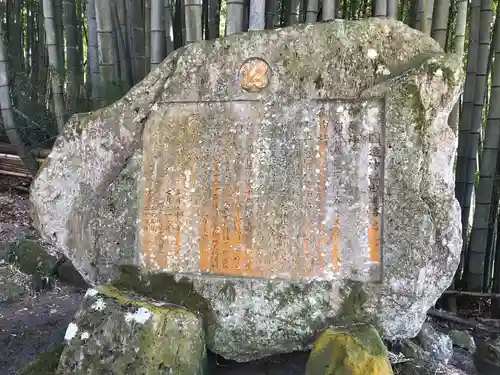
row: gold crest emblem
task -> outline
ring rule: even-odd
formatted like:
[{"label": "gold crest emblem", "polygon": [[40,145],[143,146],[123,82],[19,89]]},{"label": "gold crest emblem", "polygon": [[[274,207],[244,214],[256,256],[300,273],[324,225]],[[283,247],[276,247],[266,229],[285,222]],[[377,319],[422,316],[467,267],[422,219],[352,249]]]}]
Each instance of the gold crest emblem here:
[{"label": "gold crest emblem", "polygon": [[258,58],[251,58],[244,62],[240,68],[241,86],[245,91],[250,92],[258,92],[264,89],[268,86],[270,79],[270,68],[268,64],[262,59]]}]

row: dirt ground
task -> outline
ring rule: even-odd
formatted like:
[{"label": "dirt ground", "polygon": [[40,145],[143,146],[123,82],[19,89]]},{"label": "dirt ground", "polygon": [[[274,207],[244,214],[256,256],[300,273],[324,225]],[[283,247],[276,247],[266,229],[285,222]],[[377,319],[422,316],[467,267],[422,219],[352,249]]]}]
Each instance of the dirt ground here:
[{"label": "dirt ground", "polygon": [[40,294],[28,293],[18,300],[4,303],[0,307],[0,373],[14,375],[19,371],[39,353],[46,351],[54,344],[62,342],[66,328],[76,311],[83,294],[68,287],[58,287],[54,290]]}]

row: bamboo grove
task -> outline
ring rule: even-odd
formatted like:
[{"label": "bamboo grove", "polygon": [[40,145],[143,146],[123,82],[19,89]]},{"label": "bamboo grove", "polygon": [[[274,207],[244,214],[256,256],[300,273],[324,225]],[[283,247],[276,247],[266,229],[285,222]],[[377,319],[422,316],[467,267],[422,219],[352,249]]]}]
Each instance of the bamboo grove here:
[{"label": "bamboo grove", "polygon": [[463,55],[466,80],[463,95],[449,116],[449,125],[458,131],[459,139],[456,167],[456,196],[461,206],[464,244],[461,263],[452,288],[483,292],[500,292],[500,211],[500,155],[498,151],[500,139],[500,36],[497,0],[225,0],[0,0],[1,29],[0,48],[0,102],[2,110],[0,141],[13,143],[26,166],[35,173],[38,166],[30,150],[40,146],[49,147],[69,116],[77,112],[90,111],[107,105],[119,98],[174,50],[198,40],[222,37],[236,33],[262,29],[271,29],[301,23],[325,22],[334,19],[357,19],[369,17],[386,17],[395,18],[432,37],[447,51]]}]

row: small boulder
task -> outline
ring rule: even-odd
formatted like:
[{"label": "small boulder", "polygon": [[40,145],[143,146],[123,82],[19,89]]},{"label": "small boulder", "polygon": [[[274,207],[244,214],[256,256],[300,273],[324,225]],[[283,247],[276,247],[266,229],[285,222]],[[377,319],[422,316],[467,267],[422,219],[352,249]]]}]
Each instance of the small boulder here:
[{"label": "small boulder", "polygon": [[72,263],[67,257],[63,255],[59,260],[55,269],[53,273],[56,278],[63,283],[74,286],[78,288],[85,289],[89,287],[88,283],[84,279],[81,275],[76,269]]},{"label": "small boulder", "polygon": [[429,353],[431,359],[440,362],[447,363],[453,355],[453,343],[451,338],[447,335],[443,333],[437,331],[432,325],[427,322],[425,322],[422,326],[421,330],[417,336],[417,340],[420,345],[425,351]]},{"label": "small boulder", "polygon": [[4,261],[18,269],[22,274],[30,275],[30,279],[27,283],[30,287],[32,291],[39,292],[43,290],[50,290],[54,288],[55,281],[52,276],[53,270],[56,266],[57,262],[57,258],[49,253],[34,239],[25,238],[8,244],[8,249],[4,254]]},{"label": "small boulder", "polygon": [[457,330],[452,330],[449,334],[450,338],[452,339],[453,345],[467,350],[472,353],[475,352],[476,348],[475,341],[469,331]]},{"label": "small boulder", "polygon": [[315,343],[306,366],[305,375],[392,375],[393,373],[388,356],[388,352],[377,331],[371,326],[354,326],[347,329],[334,328],[330,328],[323,332]]},{"label": "small boulder", "polygon": [[149,375],[202,375],[206,367],[206,350],[202,322],[197,316],[181,307],[141,300],[110,287],[100,287],[99,290],[89,288],[74,321],[69,324],[65,336],[67,344],[62,354],[56,375],[106,374]]},{"label": "small boulder", "polygon": [[67,257],[63,255],[58,257],[51,254],[40,241],[30,238],[25,238],[16,242],[0,244],[0,266],[3,264],[11,264],[24,273],[31,276],[31,285],[33,290],[38,291],[46,289],[52,289],[55,279],[78,288],[86,288],[89,286]]},{"label": "small boulder", "polygon": [[407,357],[415,360],[422,361],[426,361],[430,360],[428,353],[416,343],[410,339],[406,339],[399,344],[399,348],[402,354]]},{"label": "small boulder", "polygon": [[15,243],[11,244],[7,257],[9,263],[13,264],[21,271],[26,274],[31,275],[38,274],[43,276],[47,276],[51,275],[52,271],[55,267],[57,262],[57,258],[47,253],[41,245],[36,240],[30,239],[23,239]]},{"label": "small boulder", "polygon": [[482,373],[486,375],[495,375],[500,373],[500,338],[495,341],[491,342],[482,342],[477,344],[474,361],[477,369]]},{"label": "small boulder", "polygon": [[477,375],[478,373],[476,366],[474,362],[474,354],[467,350],[460,347],[455,347],[453,356],[448,364],[460,369],[466,373],[470,375]]}]

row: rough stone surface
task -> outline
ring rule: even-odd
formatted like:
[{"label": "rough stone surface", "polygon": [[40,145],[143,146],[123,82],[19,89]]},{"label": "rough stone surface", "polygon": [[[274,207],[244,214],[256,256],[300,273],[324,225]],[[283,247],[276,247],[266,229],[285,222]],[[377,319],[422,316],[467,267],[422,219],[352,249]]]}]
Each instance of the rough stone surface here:
[{"label": "rough stone surface", "polygon": [[417,337],[418,342],[425,351],[429,353],[431,359],[435,361],[447,363],[453,355],[453,343],[451,337],[443,333],[437,331],[432,325],[426,322],[422,325],[422,328]]},{"label": "rough stone surface", "polygon": [[[461,90],[463,78],[460,57],[444,54],[436,42],[401,23],[390,20],[339,21],[234,35],[218,40],[195,43],[176,51],[123,98],[109,107],[91,113],[74,116],[68,123],[32,186],[31,197],[38,231],[69,258],[91,284],[114,283],[150,296],[185,306],[203,315],[208,348],[227,358],[244,361],[273,354],[308,348],[317,333],[330,325],[347,321],[371,322],[388,339],[411,337],[417,334],[428,310],[451,281],[458,263],[461,246],[459,208],[454,196],[453,164],[457,139],[446,119]],[[354,277],[359,281],[349,281],[345,278],[353,274],[349,254],[367,250],[365,224],[359,226],[361,233],[347,237],[354,241],[340,250],[348,256],[337,271],[330,274],[324,272],[330,265],[318,267],[307,281],[304,277],[279,279],[222,277],[198,272],[179,274],[183,267],[174,263],[184,258],[189,270],[200,246],[193,237],[188,237],[187,222],[175,233],[178,223],[172,225],[169,233],[159,232],[155,241],[180,244],[182,257],[164,267],[160,263],[168,259],[167,245],[157,246],[153,255],[140,239],[146,224],[141,222],[146,194],[138,194],[149,183],[147,170],[155,153],[148,141],[157,129],[165,129],[162,137],[175,136],[173,123],[163,123],[163,116],[173,101],[183,101],[179,108],[192,109],[191,113],[203,113],[210,129],[218,121],[225,126],[232,120],[252,114],[254,127],[275,125],[278,132],[268,137],[252,135],[245,139],[255,143],[255,155],[261,164],[268,160],[266,140],[288,139],[286,134],[305,129],[308,117],[317,122],[307,103],[325,101],[325,106],[338,110],[347,99],[355,108],[371,106],[384,97],[384,164],[381,241],[383,270],[380,283],[365,283],[371,276]],[[263,58],[273,71],[268,87],[260,92],[245,92],[238,81],[238,70],[242,62],[251,57]],[[178,149],[196,149],[201,125],[195,121]],[[189,200],[189,188],[173,195],[188,216],[196,218]],[[226,107],[211,111],[204,107],[186,107],[185,102],[229,102]],[[207,187],[207,181],[189,173],[179,175],[181,183]],[[215,150],[227,158],[242,148],[236,143]],[[258,222],[268,234],[273,228],[265,211]],[[255,189],[262,195],[267,185],[265,175],[259,175]],[[180,168],[189,158],[189,154],[175,154],[174,165]],[[342,126],[358,126],[353,135],[362,134],[358,125],[367,122],[343,121]],[[242,103],[254,99],[256,111],[248,111]],[[355,199],[350,201],[357,213],[365,209]],[[217,134],[202,134],[216,145]],[[315,181],[321,174],[312,169],[309,177]],[[350,186],[355,186],[353,176],[344,176]],[[267,110],[278,117],[260,117]],[[268,237],[268,245],[277,243],[277,237]],[[219,176],[228,176],[228,170],[222,169]],[[271,254],[278,260],[287,254]],[[251,84],[258,86],[265,83],[257,80]],[[311,140],[317,144],[321,134]],[[345,205],[341,214],[349,215]],[[232,196],[223,190],[222,197]],[[348,110],[342,116],[352,116]]]},{"label": "rough stone surface", "polygon": [[63,351],[57,371],[57,375],[102,374],[109,373],[139,375],[168,375],[172,374],[185,375],[202,375],[206,367],[206,351],[201,322],[199,318],[183,308],[138,300],[109,287],[100,287],[99,291],[95,289],[89,289],[80,309],[76,315],[74,322],[70,323],[66,331],[65,338],[67,344]]},{"label": "rough stone surface", "polygon": [[459,347],[454,347],[454,354],[449,363],[451,365],[463,371],[469,375],[479,375],[478,371],[474,362],[474,354],[467,350]]},{"label": "rough stone surface", "polygon": [[373,327],[367,326],[357,326],[344,329],[328,329],[322,333],[316,342],[315,342],[306,366],[305,375],[392,375],[393,373],[388,356],[388,352],[377,332]]}]

